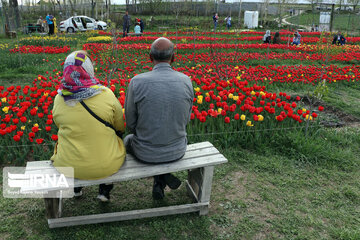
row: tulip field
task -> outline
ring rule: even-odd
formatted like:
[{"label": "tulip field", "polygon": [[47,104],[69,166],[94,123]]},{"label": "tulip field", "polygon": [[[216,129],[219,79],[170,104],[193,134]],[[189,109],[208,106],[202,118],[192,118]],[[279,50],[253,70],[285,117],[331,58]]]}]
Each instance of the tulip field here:
[{"label": "tulip field", "polygon": [[[349,37],[347,46],[331,45],[332,35],[316,32],[302,33],[302,45],[291,46],[292,33],[287,30],[280,30],[281,44],[261,44],[264,32],[249,31],[237,32],[194,32],[190,31],[168,32],[145,32],[144,36],[121,38],[122,34],[99,31],[49,37],[20,37],[15,41],[0,41],[0,96],[0,165],[23,166],[26,161],[49,159],[57,139],[57,129],[52,116],[52,107],[62,76],[64,60],[72,51],[82,49],[88,52],[94,64],[95,74],[102,84],[110,88],[123,107],[128,86],[132,77],[144,72],[151,71],[153,66],[148,55],[152,41],[162,36],[174,41],[176,54],[172,68],[189,76],[192,82],[195,94],[190,122],[187,128],[189,142],[211,141],[234,160],[217,173],[216,180],[233,176],[235,169],[242,171],[246,168],[265,173],[253,180],[257,187],[275,185],[291,180],[284,176],[281,181],[272,174],[291,171],[277,159],[288,158],[296,162],[286,166],[297,167],[303,164],[310,169],[317,164],[335,164],[336,168],[350,172],[360,164],[359,158],[349,157],[359,154],[359,134],[357,127],[338,137],[337,130],[324,128],[324,122],[342,120],[332,116],[333,112],[343,112],[355,119],[360,119],[360,97],[356,99],[360,90],[360,37]],[[191,218],[194,222],[186,231],[192,231],[197,228],[215,227],[219,232],[210,231],[205,239],[282,239],[312,239],[321,237],[325,239],[360,239],[360,232],[352,224],[359,227],[360,223],[351,214],[344,217],[346,224],[344,231],[337,230],[338,224],[333,215],[322,218],[329,218],[334,232],[320,234],[321,224],[317,218],[309,236],[305,231],[286,221],[285,213],[271,213],[281,217],[281,222],[272,219],[265,223],[251,216],[254,212],[242,206],[248,202],[231,201],[220,194],[215,196],[214,211],[220,211],[210,216],[211,222]],[[354,211],[351,204],[360,203],[360,189],[355,180],[349,180],[347,191],[352,197],[344,202]],[[150,237],[146,239],[188,239],[165,228],[163,238]],[[256,232],[248,228],[262,230],[255,222],[260,221],[262,227],[270,229],[271,235],[257,238]],[[233,219],[235,212],[247,213],[250,221],[245,223],[247,214],[240,222]],[[226,182],[215,185],[215,191],[226,192]],[[259,201],[271,202],[274,195],[265,191],[269,200],[263,195]],[[316,181],[326,184],[320,176],[317,180],[311,179],[309,184],[317,185]],[[245,226],[236,233],[234,222]],[[276,209],[283,203],[274,201],[270,204]],[[311,220],[307,219],[303,224],[309,228]],[[329,173],[336,182],[340,176]],[[178,220],[185,225],[187,216]],[[345,150],[347,144],[353,146],[351,151]],[[340,91],[349,94],[336,97]],[[353,175],[355,179],[360,176],[357,170]],[[133,239],[145,239],[144,236],[138,235]],[[334,145],[340,148],[331,154]],[[225,208],[221,199],[230,204]],[[294,201],[293,195],[283,194]],[[287,182],[296,189],[299,185]],[[202,239],[199,235],[194,235],[194,239]],[[225,230],[228,224],[232,232]],[[297,229],[297,234],[289,229]],[[271,212],[270,207],[263,211]],[[65,237],[66,232],[59,232]],[[236,189],[236,184],[230,188]]]},{"label": "tulip field", "polygon": [[[152,70],[148,54],[152,42],[159,36],[166,36],[176,44],[176,57],[173,68],[189,76],[193,83],[195,95],[191,121],[188,127],[189,139],[195,141],[201,138],[212,138],[216,135],[237,141],[238,135],[243,135],[239,145],[253,145],[265,136],[269,130],[280,133],[282,129],[292,128],[296,131],[318,125],[323,107],[309,109],[301,101],[304,95],[300,96],[293,90],[299,86],[314,91],[319,84],[335,84],[343,82],[354,85],[359,84],[360,74],[360,66],[353,64],[360,59],[360,45],[348,45],[341,47],[323,44],[329,40],[326,34],[310,33],[303,38],[304,45],[292,46],[285,42],[291,33],[283,30],[282,34],[284,43],[271,45],[255,43],[260,41],[262,32],[220,33],[215,35],[211,32],[189,32],[145,33],[145,37],[135,37],[121,38],[116,34],[116,45],[111,34],[100,31],[83,36],[27,37],[18,40],[16,44],[2,46],[2,56],[7,58],[20,57],[24,63],[30,55],[38,56],[38,61],[48,63],[48,71],[38,72],[34,69],[34,78],[25,80],[18,85],[12,85],[5,82],[0,85],[1,112],[0,137],[0,145],[13,147],[14,151],[3,150],[2,154],[8,163],[18,162],[37,154],[45,154],[49,157],[52,145],[57,139],[57,130],[51,115],[52,104],[62,77],[62,65],[67,53],[77,49],[83,49],[88,51],[95,65],[96,77],[112,90],[122,105],[124,105],[126,90],[131,78],[137,74]],[[274,91],[274,86],[292,89],[290,93],[283,91]],[[356,43],[360,38],[353,37],[348,41]],[[16,152],[17,145],[21,146]]]}]

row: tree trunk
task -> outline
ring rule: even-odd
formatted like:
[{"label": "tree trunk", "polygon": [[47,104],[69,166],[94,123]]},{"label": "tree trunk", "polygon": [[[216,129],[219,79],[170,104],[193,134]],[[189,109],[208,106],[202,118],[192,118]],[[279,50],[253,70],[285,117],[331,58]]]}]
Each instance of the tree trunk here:
[{"label": "tree trunk", "polygon": [[126,11],[130,10],[129,9],[129,0],[126,0]]},{"label": "tree trunk", "polygon": [[70,15],[74,15],[74,5],[72,1],[73,0],[69,0],[71,11]]},{"label": "tree trunk", "polygon": [[15,17],[15,26],[17,29],[21,27],[20,19],[20,15],[18,5],[18,1],[16,0],[10,0],[10,7],[13,14],[13,17]]},{"label": "tree trunk", "polygon": [[95,12],[96,2],[93,0],[91,0],[91,17],[94,18],[95,18]]},{"label": "tree trunk", "polygon": [[60,11],[62,15],[62,9],[60,0],[57,0],[57,4],[59,5],[59,13]]},{"label": "tree trunk", "polygon": [[281,17],[282,11],[282,5],[280,1],[279,2],[278,6],[279,16],[279,23],[278,27],[281,28],[282,20],[282,15]]},{"label": "tree trunk", "polygon": [[1,0],[2,4],[2,14],[3,14],[5,18],[4,30],[5,32],[5,26],[6,24],[8,28],[10,27],[9,22],[8,7],[8,5],[6,1],[5,0]]}]

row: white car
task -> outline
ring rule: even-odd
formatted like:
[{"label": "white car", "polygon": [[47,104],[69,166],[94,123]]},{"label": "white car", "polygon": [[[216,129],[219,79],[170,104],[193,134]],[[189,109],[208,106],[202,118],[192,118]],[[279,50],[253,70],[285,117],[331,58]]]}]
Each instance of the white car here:
[{"label": "white car", "polygon": [[98,21],[92,18],[85,16],[74,16],[64,21],[61,21],[59,27],[60,31],[64,32],[73,33],[78,31],[97,30],[105,30],[107,29],[107,25],[106,23],[102,21]]}]

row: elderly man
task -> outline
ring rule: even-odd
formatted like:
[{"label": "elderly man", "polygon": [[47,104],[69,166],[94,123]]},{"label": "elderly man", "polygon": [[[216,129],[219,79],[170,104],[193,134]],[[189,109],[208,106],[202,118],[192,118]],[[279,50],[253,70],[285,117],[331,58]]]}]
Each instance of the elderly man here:
[{"label": "elderly man", "polygon": [[124,16],[123,17],[123,37],[127,36],[127,33],[129,33],[129,29],[131,22],[131,18],[129,14],[128,15],[128,11],[126,11]]},{"label": "elderly man", "polygon": [[[125,115],[127,128],[133,133],[127,136],[124,140],[127,152],[132,154],[139,160],[146,163],[158,164],[176,161],[182,158],[186,151],[187,141],[186,126],[190,119],[194,95],[191,80],[187,76],[172,69],[170,65],[174,60],[174,44],[166,38],[161,37],[154,41],[151,47],[150,58],[154,66],[152,71],[135,76],[131,81],[127,91],[125,103]],[[176,189],[180,186],[181,181],[171,174],[166,174],[154,177],[153,198],[157,200],[164,198],[164,189],[167,185],[172,189]]]}]

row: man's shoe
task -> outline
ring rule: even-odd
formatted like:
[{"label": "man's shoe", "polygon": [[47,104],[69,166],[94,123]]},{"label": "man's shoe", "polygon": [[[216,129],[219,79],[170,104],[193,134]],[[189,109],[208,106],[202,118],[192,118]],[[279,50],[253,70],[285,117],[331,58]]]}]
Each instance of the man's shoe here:
[{"label": "man's shoe", "polygon": [[164,183],[158,179],[157,178],[156,179],[157,175],[154,180],[154,183],[153,187],[152,196],[154,200],[161,200],[163,199],[165,195],[164,194],[165,183]]},{"label": "man's shoe", "polygon": [[80,192],[74,192],[74,197],[79,198],[77,197],[81,197],[83,193],[82,194],[82,190],[78,191]]},{"label": "man's shoe", "polygon": [[163,178],[165,182],[169,187],[170,188],[174,190],[179,188],[181,184],[181,182],[178,178],[173,175],[169,173],[167,174],[162,175],[162,179]]},{"label": "man's shoe", "polygon": [[74,197],[77,198],[81,197],[83,193],[82,191],[82,187],[75,187],[74,190]]}]

